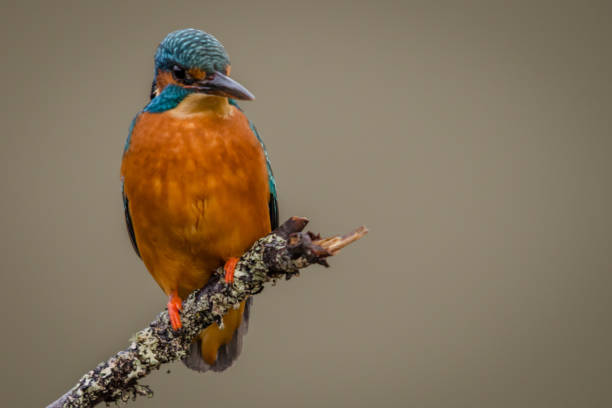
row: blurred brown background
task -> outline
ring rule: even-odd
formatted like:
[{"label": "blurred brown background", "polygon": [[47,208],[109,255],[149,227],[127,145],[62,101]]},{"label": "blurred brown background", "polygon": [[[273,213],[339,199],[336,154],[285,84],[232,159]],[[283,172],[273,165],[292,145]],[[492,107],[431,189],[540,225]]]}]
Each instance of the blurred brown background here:
[{"label": "blurred brown background", "polygon": [[83,373],[128,344],[130,335],[144,326],[166,305],[165,297],[133,252],[124,228],[119,177],[121,153],[131,118],[147,101],[153,70],[153,52],[167,32],[195,26],[215,34],[225,44],[233,63],[232,75],[256,93],[257,101],[242,104],[267,143],[279,184],[281,216],[310,216],[313,230],[326,234],[344,232],[362,223],[369,226],[372,234],[331,261],[332,269],[312,268],[298,278],[256,296],[251,328],[239,363],[221,375],[201,375],[176,364],[147,378],[156,396],[129,404],[135,407],[607,407],[612,406],[612,239],[611,26],[610,2],[448,3],[313,3],[213,1],[170,2],[3,3],[1,17],[2,44],[1,237],[2,406],[42,407],[70,388]]}]

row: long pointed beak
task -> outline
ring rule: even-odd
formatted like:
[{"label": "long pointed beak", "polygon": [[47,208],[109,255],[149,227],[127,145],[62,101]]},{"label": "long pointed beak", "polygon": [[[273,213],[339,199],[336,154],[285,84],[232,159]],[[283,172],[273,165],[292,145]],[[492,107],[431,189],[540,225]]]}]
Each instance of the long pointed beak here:
[{"label": "long pointed beak", "polygon": [[217,71],[210,79],[206,78],[196,83],[193,86],[185,87],[194,89],[198,92],[214,95],[234,98],[241,100],[254,100],[255,96],[241,84],[227,76]]}]

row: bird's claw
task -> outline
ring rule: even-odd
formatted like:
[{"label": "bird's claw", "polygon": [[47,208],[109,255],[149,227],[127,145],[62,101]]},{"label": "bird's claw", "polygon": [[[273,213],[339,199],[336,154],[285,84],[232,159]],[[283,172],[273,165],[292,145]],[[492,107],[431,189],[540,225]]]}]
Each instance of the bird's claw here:
[{"label": "bird's claw", "polygon": [[178,295],[175,294],[171,295],[167,305],[170,320],[173,330],[178,331],[182,326],[180,318],[180,312],[182,309],[182,301]]},{"label": "bird's claw", "polygon": [[224,266],[225,278],[225,282],[231,285],[234,281],[234,273],[236,265],[239,259],[237,258],[232,257],[227,260]]}]

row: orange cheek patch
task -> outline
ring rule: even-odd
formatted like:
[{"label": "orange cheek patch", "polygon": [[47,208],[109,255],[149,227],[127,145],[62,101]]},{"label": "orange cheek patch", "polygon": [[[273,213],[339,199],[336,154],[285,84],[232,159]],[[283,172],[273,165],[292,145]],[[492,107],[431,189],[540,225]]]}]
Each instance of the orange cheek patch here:
[{"label": "orange cheek patch", "polygon": [[[193,68],[188,70],[189,75],[196,80],[200,80],[205,78],[207,74],[202,70],[198,68]],[[225,75],[230,75],[231,68],[230,65],[227,65],[225,71]]]},{"label": "orange cheek patch", "polygon": [[205,78],[207,73],[197,68],[191,68],[193,69],[189,69],[188,72],[191,77],[196,80],[200,80]]},{"label": "orange cheek patch", "polygon": [[158,91],[158,93],[162,91],[165,87],[171,84],[177,84],[177,83],[174,78],[170,72],[159,71],[157,72],[156,83],[156,88]]}]

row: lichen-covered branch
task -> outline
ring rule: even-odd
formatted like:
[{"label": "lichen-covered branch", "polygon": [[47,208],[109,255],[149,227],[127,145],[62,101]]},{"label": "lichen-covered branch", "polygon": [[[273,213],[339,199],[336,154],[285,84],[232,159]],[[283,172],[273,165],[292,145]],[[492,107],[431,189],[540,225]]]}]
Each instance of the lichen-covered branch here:
[{"label": "lichen-covered branch", "polygon": [[222,325],[222,317],[230,307],[235,307],[243,300],[262,291],[266,282],[284,277],[288,279],[297,274],[299,269],[315,264],[327,265],[325,258],[334,255],[343,247],[365,235],[367,230],[364,226],[346,235],[323,239],[309,232],[301,232],[308,221],[304,218],[292,217],[276,230],[256,242],[240,259],[235,269],[233,284],[227,284],[223,278],[222,267],[213,275],[205,287],[192,293],[184,302],[181,317],[183,328],[177,331],[172,330],[167,311],[160,313],[148,327],[136,333],[127,349],[121,351],[83,376],[74,387],[46,408],[92,407],[101,402],[127,401],[139,395],[152,396],[152,391],[148,386],[139,384],[139,380],[162,365],[185,357],[193,338],[203,329],[214,322]]}]

